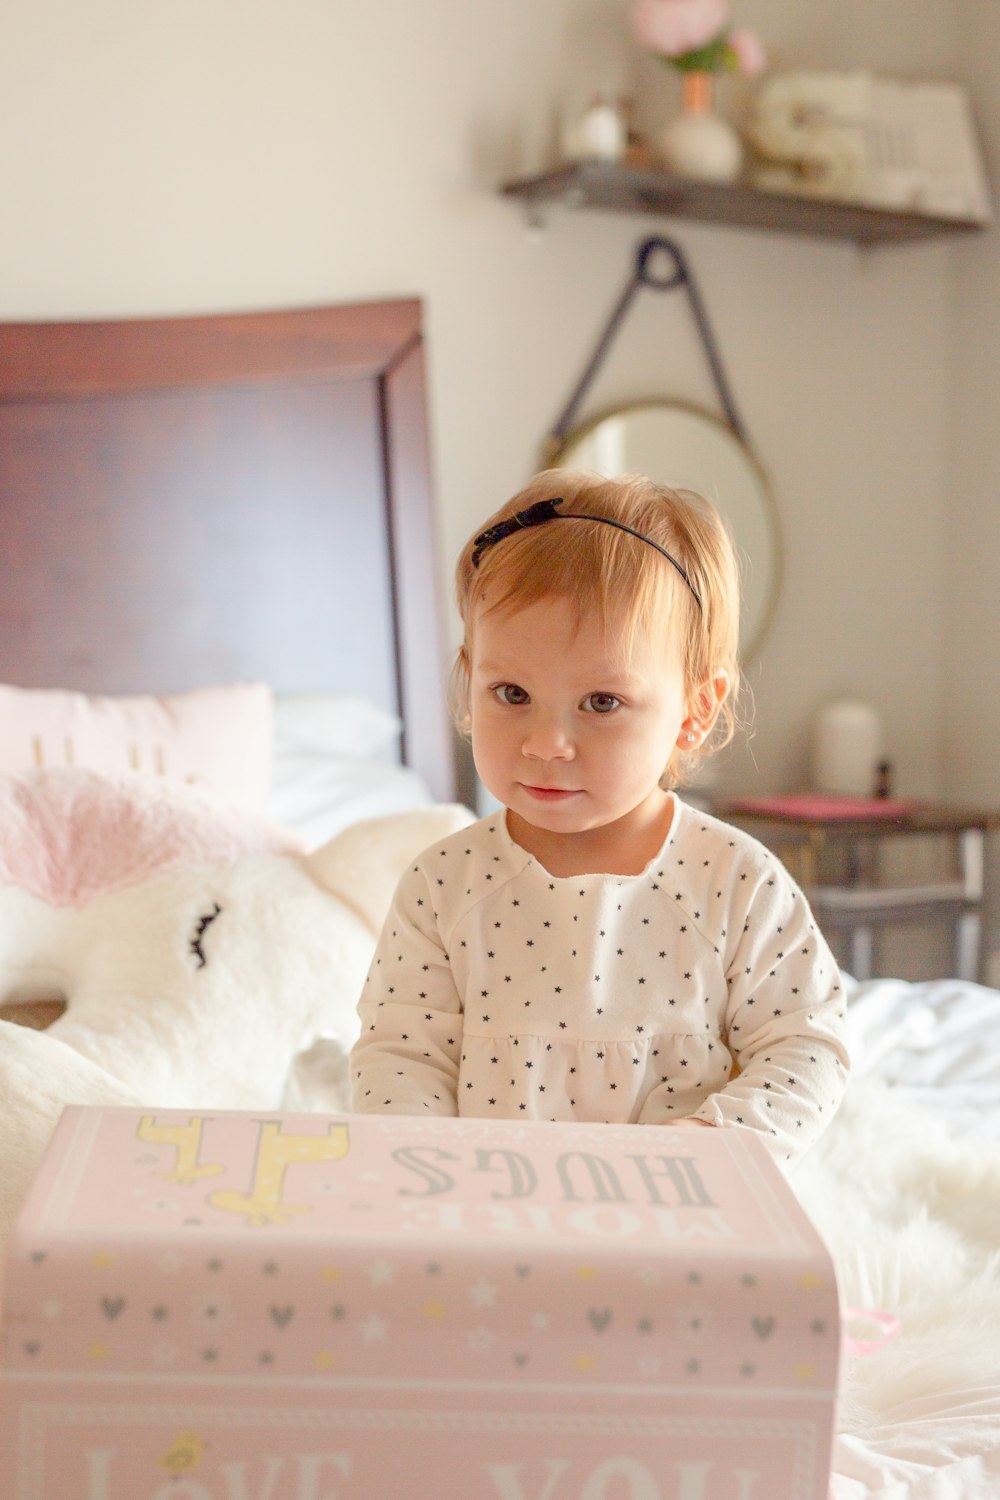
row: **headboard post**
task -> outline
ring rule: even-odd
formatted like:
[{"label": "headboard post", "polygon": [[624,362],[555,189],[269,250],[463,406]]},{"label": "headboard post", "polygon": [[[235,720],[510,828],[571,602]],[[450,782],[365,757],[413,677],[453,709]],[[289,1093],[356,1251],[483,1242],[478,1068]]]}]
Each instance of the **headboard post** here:
[{"label": "headboard post", "polygon": [[[386,371],[383,382],[391,569],[397,585],[394,595],[394,614],[398,636],[399,681],[404,723],[404,758],[424,775],[438,799],[447,800],[456,795],[455,736],[449,721],[441,716],[439,705],[445,701],[446,691],[437,534],[432,497],[426,413],[426,390],[423,342],[418,336]],[[438,705],[428,713],[428,704]]]}]

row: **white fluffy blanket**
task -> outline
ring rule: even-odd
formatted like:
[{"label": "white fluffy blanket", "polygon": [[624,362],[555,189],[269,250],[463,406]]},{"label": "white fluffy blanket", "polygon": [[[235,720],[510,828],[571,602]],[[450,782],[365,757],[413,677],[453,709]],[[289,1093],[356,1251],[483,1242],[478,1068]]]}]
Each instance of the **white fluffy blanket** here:
[{"label": "white fluffy blanket", "polygon": [[[887,982],[866,987],[856,1000],[855,1039],[871,1047],[898,1022],[898,1034],[872,1069],[853,1081],[844,1106],[822,1143],[799,1164],[793,1185],[834,1254],[844,1305],[893,1312],[901,1331],[874,1355],[846,1357],[834,1460],[833,1500],[994,1500],[1000,1495],[1000,1146],[995,1079],[993,1113],[985,1112],[974,1131],[952,1111],[938,1109],[930,1071],[935,1033],[949,1028],[953,1044],[962,1030],[955,1024],[964,998],[967,1011],[994,1008],[994,1036],[1000,1020],[1000,996],[970,987],[911,986]],[[912,1076],[923,1066],[924,1082],[909,1090],[886,1080],[896,1073]],[[954,1073],[954,1049],[938,1054],[941,1074]],[[953,1076],[941,1080],[943,1092],[962,1093]],[[879,1009],[879,1028],[867,1024]]]}]

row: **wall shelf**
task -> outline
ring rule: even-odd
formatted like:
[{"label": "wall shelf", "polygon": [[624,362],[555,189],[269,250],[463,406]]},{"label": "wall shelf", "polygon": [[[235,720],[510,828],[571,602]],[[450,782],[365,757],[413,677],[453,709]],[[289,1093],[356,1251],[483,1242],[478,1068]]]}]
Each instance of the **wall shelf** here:
[{"label": "wall shelf", "polygon": [[770,192],[742,184],[715,184],[683,178],[663,170],[581,162],[503,184],[502,194],[521,200],[534,219],[550,208],[579,208],[662,215],[737,227],[843,240],[864,246],[918,241],[940,236],[968,234],[985,228],[979,223],[908,211],[898,211]]}]

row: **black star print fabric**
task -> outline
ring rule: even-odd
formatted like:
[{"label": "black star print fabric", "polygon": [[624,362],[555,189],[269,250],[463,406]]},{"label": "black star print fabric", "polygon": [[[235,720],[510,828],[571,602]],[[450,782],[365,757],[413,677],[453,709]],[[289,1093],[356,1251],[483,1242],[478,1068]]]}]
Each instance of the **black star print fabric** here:
[{"label": "black star print fabric", "polygon": [[501,811],[427,849],[401,879],[358,1006],[362,1029],[351,1060],[353,1108],[358,1112],[484,1116],[662,1125],[693,1115],[717,1126],[740,1126],[758,1131],[782,1164],[797,1158],[817,1137],[838,1108],[847,1080],[846,1007],[839,972],[802,894],[777,859],[753,838],[687,806],[675,797],[674,823],[662,850],[641,875],[553,876],[511,840]]}]

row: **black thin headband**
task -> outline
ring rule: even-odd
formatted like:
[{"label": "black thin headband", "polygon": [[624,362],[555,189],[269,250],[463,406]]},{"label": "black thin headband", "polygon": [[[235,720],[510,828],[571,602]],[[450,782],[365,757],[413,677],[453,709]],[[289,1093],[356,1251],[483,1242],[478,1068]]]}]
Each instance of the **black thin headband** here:
[{"label": "black thin headband", "polygon": [[651,546],[670,562],[680,575],[691,592],[700,610],[703,603],[688,573],[678,560],[651,538],[621,522],[607,517],[578,513],[558,512],[555,508],[563,503],[563,496],[540,501],[485,530],[476,537],[471,560],[474,567],[478,567],[483,553],[492,546],[521,529],[539,525],[558,519],[583,519],[608,525],[624,531]]}]

